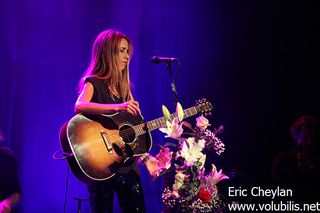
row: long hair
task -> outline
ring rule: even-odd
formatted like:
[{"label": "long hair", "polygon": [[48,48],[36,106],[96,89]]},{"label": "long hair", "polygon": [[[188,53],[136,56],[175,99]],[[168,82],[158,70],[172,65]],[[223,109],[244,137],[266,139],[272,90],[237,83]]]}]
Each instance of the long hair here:
[{"label": "long hair", "polygon": [[[132,99],[130,84],[129,69],[129,64],[132,53],[132,44],[130,40],[127,36],[122,33],[118,31],[113,29],[109,29],[102,32],[98,35],[92,47],[92,52],[90,64],[84,74],[79,83],[79,94],[82,90],[85,82],[86,77],[95,77],[101,79],[105,81],[108,88],[114,88],[119,94],[123,100],[127,100]],[[117,67],[117,58],[119,54],[119,48],[120,42],[123,38],[127,40],[129,45],[129,60],[126,67],[124,71],[119,70],[119,67]],[[111,97],[114,98],[112,92],[110,92]]]}]

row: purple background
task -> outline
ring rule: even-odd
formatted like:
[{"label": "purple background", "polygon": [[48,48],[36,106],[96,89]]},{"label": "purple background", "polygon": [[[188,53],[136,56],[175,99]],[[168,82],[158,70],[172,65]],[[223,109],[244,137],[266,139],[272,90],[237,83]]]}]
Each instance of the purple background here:
[{"label": "purple background", "polygon": [[[134,96],[140,103],[143,114],[147,121],[161,116],[161,105],[164,104],[173,112],[174,97],[170,85],[169,75],[164,64],[155,65],[150,62],[150,58],[155,55],[180,58],[181,68],[179,72],[176,64],[173,65],[179,99],[185,108],[192,106],[195,100],[205,97],[213,103],[215,108],[210,121],[215,127],[224,124],[225,132],[220,136],[226,145],[226,152],[217,159],[213,153],[208,159],[227,172],[235,169],[248,180],[264,181],[269,179],[272,160],[275,154],[290,147],[292,143],[289,133],[290,124],[300,115],[307,114],[319,116],[319,78],[315,76],[320,67],[319,62],[319,3],[315,1],[175,1],[168,0],[156,1],[139,0],[135,1],[71,1],[53,0],[44,1],[34,0],[1,0],[0,6],[0,126],[6,137],[6,145],[13,149],[19,162],[22,188],[22,200],[17,210],[24,212],[63,212],[67,166],[66,161],[56,161],[52,159],[53,153],[60,149],[58,134],[61,125],[74,115],[73,108],[77,95],[77,83],[89,63],[91,46],[98,33],[109,28],[116,28],[128,35],[133,40],[134,50],[131,66],[131,74]],[[161,199],[162,179],[152,182],[145,168],[141,166],[141,172],[148,212],[160,212],[162,208]],[[75,212],[77,204],[73,197],[87,197],[86,187],[70,173],[67,204],[67,212]],[[164,142],[163,135],[156,130],[153,134],[153,142],[158,145]],[[89,212],[89,205],[87,201],[83,205],[83,212]],[[154,147],[151,152],[157,152],[158,148]],[[116,204],[115,209],[120,210]]]}]

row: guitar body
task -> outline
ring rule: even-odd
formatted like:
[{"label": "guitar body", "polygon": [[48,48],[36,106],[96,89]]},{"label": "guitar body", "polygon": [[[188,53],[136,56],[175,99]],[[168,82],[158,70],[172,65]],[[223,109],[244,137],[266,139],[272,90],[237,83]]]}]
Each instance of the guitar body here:
[{"label": "guitar body", "polygon": [[73,156],[67,158],[68,163],[76,177],[83,182],[87,183],[93,181],[101,181],[111,178],[128,159],[145,154],[149,151],[152,145],[152,141],[151,136],[146,127],[142,133],[137,131],[133,126],[144,123],[141,116],[134,116],[122,113],[116,113],[111,115],[87,115],[77,114],[66,123],[60,130],[60,141],[62,149],[65,153],[72,153]]},{"label": "guitar body", "polygon": [[[89,115],[77,114],[61,127],[60,132],[60,144],[64,153],[68,154],[67,161],[75,176],[84,183],[88,183],[94,181],[101,181],[106,180],[112,177],[128,159],[140,156],[150,151],[152,144],[152,139],[149,131],[166,126],[166,118],[162,117],[148,122],[144,122],[141,116],[133,116],[130,114],[118,112],[110,115]],[[212,111],[212,105],[204,99],[197,101],[196,106],[183,110],[185,118],[200,113],[206,113]],[[170,120],[174,119],[175,114],[170,114]]]}]

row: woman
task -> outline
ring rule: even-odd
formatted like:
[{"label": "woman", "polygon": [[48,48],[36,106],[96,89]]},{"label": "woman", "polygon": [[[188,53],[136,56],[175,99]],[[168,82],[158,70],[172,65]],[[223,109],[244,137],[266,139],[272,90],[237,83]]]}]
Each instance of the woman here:
[{"label": "woman", "polygon": [[[80,94],[75,105],[75,113],[96,114],[122,112],[129,113],[133,115],[137,115],[141,113],[138,102],[134,100],[130,89],[129,66],[130,59],[132,52],[132,45],[127,36],[116,30],[107,30],[100,33],[93,44],[91,62],[79,84],[79,90]],[[105,212],[112,212],[113,206],[113,201],[114,191],[117,194],[120,205],[125,212],[145,212],[144,200],[142,188],[140,180],[138,166],[136,160],[133,159],[126,162],[113,177],[105,181],[88,184],[88,189],[90,198],[91,210],[96,213]]]}]

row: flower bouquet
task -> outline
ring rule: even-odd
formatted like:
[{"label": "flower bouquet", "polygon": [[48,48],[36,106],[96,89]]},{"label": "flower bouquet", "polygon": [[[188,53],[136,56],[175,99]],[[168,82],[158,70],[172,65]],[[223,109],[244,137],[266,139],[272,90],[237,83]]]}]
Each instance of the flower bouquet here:
[{"label": "flower bouquet", "polygon": [[[164,133],[166,138],[173,138],[178,143],[166,143],[160,147],[160,151],[155,157],[158,166],[152,175],[156,178],[163,174],[167,173],[172,170],[175,172],[174,183],[171,187],[166,187],[162,194],[162,199],[165,206],[173,208],[175,212],[212,212],[218,210],[221,206],[222,202],[218,193],[217,183],[224,179],[228,179],[228,176],[224,175],[221,170],[217,171],[216,167],[213,163],[210,173],[206,173],[205,168],[206,155],[202,151],[206,149],[213,150],[219,155],[224,151],[225,147],[222,141],[216,135],[223,131],[223,125],[213,131],[207,129],[211,125],[206,117],[202,115],[196,119],[196,127],[194,128],[187,122],[183,121],[184,115],[181,104],[177,103],[175,114],[170,115],[169,111],[163,104],[162,109],[166,122],[166,127],[159,129]],[[185,131],[183,127],[186,127],[189,131]]]}]

